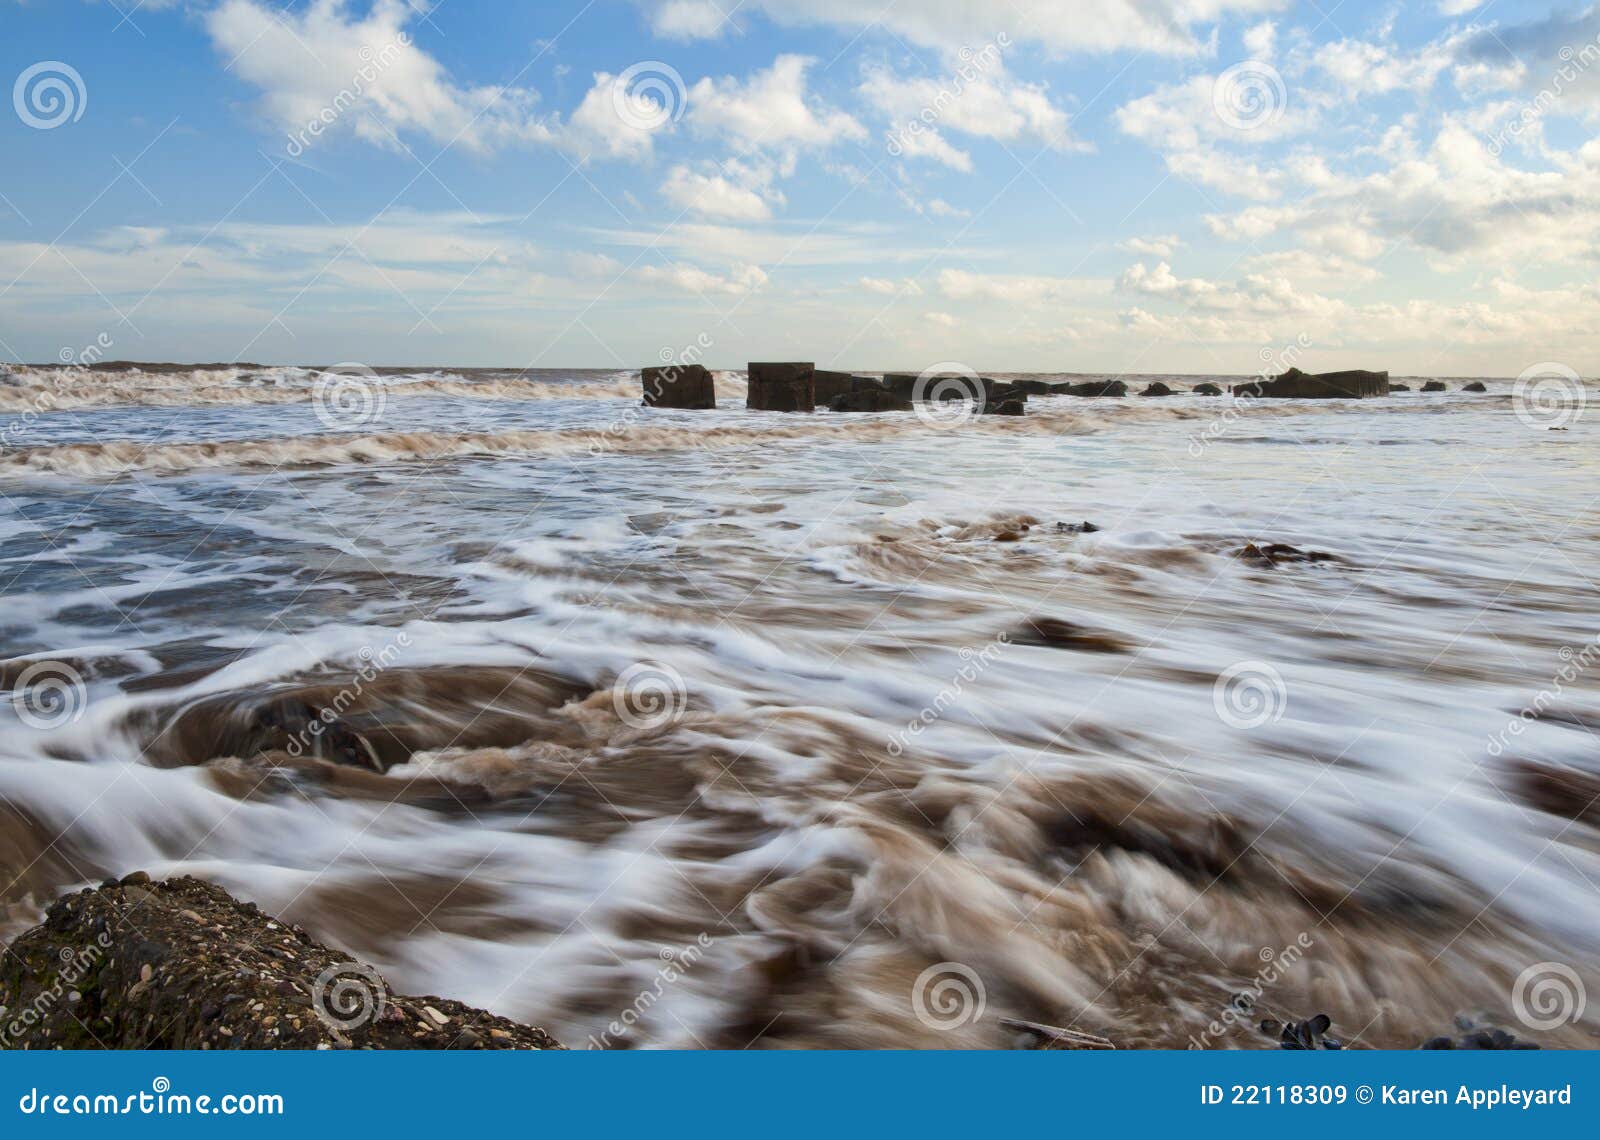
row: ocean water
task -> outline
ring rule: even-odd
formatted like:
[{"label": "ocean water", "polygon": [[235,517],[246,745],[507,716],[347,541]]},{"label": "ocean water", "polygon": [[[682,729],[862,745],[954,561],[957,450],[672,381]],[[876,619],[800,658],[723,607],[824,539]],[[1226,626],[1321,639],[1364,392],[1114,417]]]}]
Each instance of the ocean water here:
[{"label": "ocean water", "polygon": [[1596,420],[1528,414],[1508,382],[1355,402],[1033,397],[1025,419],[927,413],[792,416],[744,411],[742,374],[719,373],[716,412],[640,409],[637,376],[618,372],[389,371],[340,377],[290,367],[65,373],[17,368],[0,383],[0,774],[0,936],[24,929],[57,891],[135,870],[207,877],[377,966],[403,992],[444,994],[543,1026],[574,1047],[959,1047],[1009,1044],[1008,1016],[1075,1028],[1130,1046],[1273,1047],[1254,1022],[1327,1013],[1346,1044],[1410,1048],[1466,1017],[1553,1045],[1595,1044],[1596,1015],[1570,1000],[1600,983],[1600,685]]}]

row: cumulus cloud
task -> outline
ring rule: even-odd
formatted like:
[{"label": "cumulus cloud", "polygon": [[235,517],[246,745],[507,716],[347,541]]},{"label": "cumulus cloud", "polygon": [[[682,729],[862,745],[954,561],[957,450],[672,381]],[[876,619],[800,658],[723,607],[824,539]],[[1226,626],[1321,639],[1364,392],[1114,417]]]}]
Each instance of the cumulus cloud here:
[{"label": "cumulus cloud", "polygon": [[670,202],[681,209],[704,216],[743,221],[758,221],[770,218],[772,211],[768,199],[747,185],[741,184],[714,168],[709,172],[696,171],[685,164],[672,167],[662,188],[662,194]]},{"label": "cumulus cloud", "polygon": [[808,94],[807,71],[815,61],[807,56],[788,54],[778,56],[771,67],[741,80],[732,77],[700,79],[689,91],[686,121],[699,133],[724,137],[746,150],[792,147],[826,147],[843,140],[862,141],[868,136],[864,127],[847,113],[826,106]]},{"label": "cumulus cloud", "polygon": [[255,0],[225,0],[203,17],[208,34],[235,74],[260,90],[259,113],[275,129],[300,140],[304,149],[324,134],[347,132],[377,145],[398,148],[403,135],[414,132],[435,141],[482,151],[512,140],[550,141],[554,132],[534,111],[535,93],[525,88],[465,85],[454,81],[439,62],[417,47],[406,27],[416,13],[404,0],[377,0],[364,15],[355,15],[342,0],[315,0],[303,10],[281,12]]}]

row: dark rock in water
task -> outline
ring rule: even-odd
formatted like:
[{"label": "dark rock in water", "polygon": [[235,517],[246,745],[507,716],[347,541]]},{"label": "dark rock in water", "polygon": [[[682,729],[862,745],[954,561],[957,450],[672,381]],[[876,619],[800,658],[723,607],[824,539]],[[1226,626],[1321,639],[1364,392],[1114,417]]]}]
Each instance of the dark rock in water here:
[{"label": "dark rock in water", "polygon": [[880,386],[863,387],[835,396],[829,403],[830,410],[839,413],[867,413],[893,411],[911,411],[914,406],[912,401]]},{"label": "dark rock in water", "polygon": [[913,399],[920,376],[916,374],[903,374],[889,373],[884,375],[882,384],[892,392],[906,399]]},{"label": "dark rock in water", "polygon": [[1119,380],[1107,380],[1105,381],[1092,381],[1066,385],[1065,394],[1082,397],[1122,397],[1128,394],[1127,384]]},{"label": "dark rock in water", "polygon": [[1192,390],[1193,394],[1205,396],[1219,396],[1223,394],[1222,389],[1217,385],[1207,382],[1195,386]]},{"label": "dark rock in water", "polygon": [[1342,1049],[1342,1041],[1324,1037],[1331,1025],[1331,1019],[1325,1014],[1318,1014],[1304,1021],[1281,1023],[1273,1020],[1263,1021],[1260,1027],[1263,1033],[1279,1036],[1280,1049],[1293,1050]]},{"label": "dark rock in water", "polygon": [[1456,1028],[1462,1031],[1458,1037],[1440,1036],[1429,1039],[1419,1047],[1424,1050],[1539,1050],[1540,1046],[1528,1041],[1520,1040],[1506,1030],[1492,1026],[1477,1026],[1473,1017],[1458,1015],[1456,1019]]},{"label": "dark rock in water", "polygon": [[854,392],[861,384],[870,384],[876,387],[881,387],[878,382],[843,372],[816,370],[813,375],[813,391],[814,403],[819,406],[829,405],[836,397]]},{"label": "dark rock in water", "polygon": [[1097,533],[1101,528],[1091,522],[1086,521],[1079,523],[1056,522],[1055,529],[1059,532],[1084,534],[1085,533]]},{"label": "dark rock in water", "polygon": [[1389,390],[1391,394],[1402,392],[1407,392],[1411,391],[1410,386],[1403,384],[1391,382]]},{"label": "dark rock in water", "polygon": [[1056,386],[1048,382],[1030,379],[1024,379],[1013,382],[1011,386],[1031,395],[1043,395],[1052,394]]},{"label": "dark rock in water", "polygon": [[1164,383],[1159,381],[1156,381],[1147,386],[1147,388],[1141,392],[1141,396],[1148,397],[1154,397],[1169,396],[1175,394],[1174,390]]},{"label": "dark rock in water", "polygon": [[12,1011],[2,1046],[35,1049],[306,1049],[329,1048],[428,1049],[558,1049],[562,1046],[546,1032],[444,998],[395,995],[377,971],[317,942],[298,927],[275,920],[210,883],[187,877],[153,883],[147,874],[136,874],[58,899],[48,908],[45,923],[19,936],[0,958],[0,1007]]},{"label": "dark rock in water", "polygon": [[1260,546],[1250,543],[1235,553],[1235,557],[1257,565],[1272,566],[1287,563],[1315,563],[1331,561],[1337,561],[1337,556],[1324,552],[1303,550],[1284,543],[1276,543]]},{"label": "dark rock in water", "polygon": [[748,387],[747,408],[754,410],[789,412],[811,412],[815,409],[814,363],[749,363],[748,368]]},{"label": "dark rock in water", "polygon": [[1483,393],[1488,392],[1486,387],[1481,381],[1474,381],[1462,387],[1462,392]]},{"label": "dark rock in water", "polygon": [[1421,390],[1425,393],[1439,392],[1443,392],[1447,390],[1447,385],[1441,381],[1431,380],[1424,384]]},{"label": "dark rock in water", "polygon": [[1026,416],[1026,405],[1024,401],[1012,398],[997,401],[993,400],[985,403],[981,409],[981,415]]},{"label": "dark rock in water", "polygon": [[1233,395],[1257,398],[1288,398],[1307,399],[1362,398],[1387,395],[1389,390],[1388,373],[1356,370],[1319,374],[1308,374],[1295,367],[1275,378],[1258,380],[1233,387]]},{"label": "dark rock in water", "polygon": [[716,408],[714,381],[711,373],[703,366],[696,364],[645,368],[641,370],[644,406],[679,409],[706,410]]},{"label": "dark rock in water", "polygon": [[1009,635],[1012,643],[1102,653],[1125,653],[1131,648],[1128,642],[1108,632],[1091,630],[1061,619],[1042,617],[1027,620],[1020,628]]}]

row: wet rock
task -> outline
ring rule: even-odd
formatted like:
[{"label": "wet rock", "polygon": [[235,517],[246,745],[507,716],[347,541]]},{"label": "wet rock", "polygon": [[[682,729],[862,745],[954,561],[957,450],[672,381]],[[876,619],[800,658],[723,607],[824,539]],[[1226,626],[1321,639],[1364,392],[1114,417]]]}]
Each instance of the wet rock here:
[{"label": "wet rock", "polygon": [[1474,381],[1463,386],[1462,391],[1472,393],[1483,393],[1487,392],[1486,386],[1480,381]]},{"label": "wet rock", "polygon": [[784,412],[812,412],[815,407],[815,366],[811,363],[753,363],[748,364],[748,390],[747,405],[748,409]]},{"label": "wet rock", "polygon": [[1234,395],[1255,398],[1341,399],[1376,397],[1387,395],[1389,390],[1388,372],[1355,370],[1318,374],[1305,373],[1297,368],[1292,368],[1271,380],[1263,379],[1232,387]]},{"label": "wet rock", "polygon": [[1094,630],[1057,618],[1041,617],[1030,619],[1009,635],[1011,641],[1016,644],[1068,649],[1100,653],[1127,653],[1131,647],[1127,641],[1108,632]]},{"label": "wet rock", "polygon": [[882,384],[893,393],[907,400],[913,399],[920,376],[916,374],[907,374],[889,373],[884,375]]},{"label": "wet rock", "polygon": [[1149,385],[1139,394],[1144,397],[1156,397],[1169,396],[1175,394],[1175,390],[1164,383],[1156,380]]},{"label": "wet rock", "polygon": [[1331,1020],[1327,1014],[1318,1014],[1305,1020],[1283,1023],[1273,1020],[1263,1021],[1260,1025],[1261,1031],[1269,1036],[1278,1036],[1280,1050],[1338,1050],[1343,1048],[1342,1041],[1325,1036],[1331,1025]]},{"label": "wet rock", "polygon": [[1011,387],[1031,395],[1043,395],[1052,394],[1056,386],[1048,382],[1031,379],[1023,379],[1012,382]]},{"label": "wet rock", "polygon": [[[172,1049],[465,1048],[560,1049],[551,1035],[445,998],[396,995],[377,972],[313,940],[304,930],[274,920],[211,884],[187,876],[155,883],[146,877],[63,896],[48,907],[45,923],[19,936],[0,958],[0,1006],[14,1011],[0,1048]],[[415,1036],[418,1025],[430,1027],[424,1039]]]},{"label": "wet rock", "polygon": [[1128,386],[1120,380],[1105,380],[1103,381],[1091,381],[1066,385],[1064,394],[1081,397],[1122,397],[1128,395]]},{"label": "wet rock", "polygon": [[1405,384],[1391,382],[1389,392],[1392,394],[1411,391],[1410,386]]},{"label": "wet rock", "polygon": [[1441,381],[1431,380],[1423,384],[1421,391],[1425,393],[1443,392],[1447,390],[1447,385]]},{"label": "wet rock", "polygon": [[911,411],[914,405],[908,397],[903,397],[881,386],[864,384],[855,390],[837,395],[829,403],[830,411],[842,413],[868,413],[894,411]]},{"label": "wet rock", "polygon": [[1234,554],[1236,558],[1261,566],[1275,566],[1288,563],[1318,563],[1338,560],[1336,556],[1325,552],[1304,550],[1285,543],[1273,543],[1260,546],[1250,542]]},{"label": "wet rock", "polygon": [[877,382],[848,373],[823,370],[816,370],[813,375],[813,393],[814,403],[819,406],[829,406],[835,398],[852,393],[860,386],[864,384],[881,387]]},{"label": "wet rock", "polygon": [[1090,522],[1085,521],[1078,523],[1056,522],[1055,529],[1059,532],[1084,534],[1098,532],[1101,528]]},{"label": "wet rock", "polygon": [[987,401],[981,409],[981,414],[988,415],[1015,416],[1026,416],[1026,404],[1021,400],[1013,399]]},{"label": "wet rock", "polygon": [[716,405],[713,375],[703,366],[696,364],[645,368],[641,370],[644,406],[677,409],[705,410],[714,409]]},{"label": "wet rock", "polygon": [[1513,1034],[1501,1028],[1490,1025],[1479,1025],[1476,1016],[1457,1015],[1455,1028],[1460,1032],[1456,1036],[1442,1035],[1427,1040],[1419,1048],[1425,1050],[1540,1050],[1540,1045],[1519,1039]]},{"label": "wet rock", "polygon": [[1205,396],[1219,396],[1223,394],[1222,389],[1217,385],[1207,382],[1195,386],[1192,390],[1193,394]]}]

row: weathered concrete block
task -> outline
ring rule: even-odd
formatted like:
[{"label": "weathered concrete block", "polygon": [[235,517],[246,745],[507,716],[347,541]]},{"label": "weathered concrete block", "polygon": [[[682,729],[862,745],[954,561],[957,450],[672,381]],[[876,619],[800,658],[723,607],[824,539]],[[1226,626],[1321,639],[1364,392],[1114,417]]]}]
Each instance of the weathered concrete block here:
[{"label": "weathered concrete block", "polygon": [[829,405],[834,398],[859,390],[864,384],[879,388],[878,382],[844,372],[817,370],[813,376],[813,388],[814,402],[818,405]]},{"label": "weathered concrete block", "polygon": [[900,396],[875,382],[863,381],[861,385],[853,390],[835,396],[830,402],[830,411],[858,413],[913,410],[913,403],[909,398]]},{"label": "weathered concrete block", "polygon": [[1354,370],[1320,374],[1307,374],[1296,368],[1270,380],[1259,380],[1232,387],[1233,395],[1263,398],[1346,399],[1385,396],[1389,393],[1388,373]]},{"label": "weathered concrete block", "polygon": [[815,409],[815,367],[813,363],[753,363],[748,364],[748,388],[747,407],[751,409],[786,412],[809,412]]},{"label": "weathered concrete block", "polygon": [[648,367],[641,370],[644,406],[696,410],[714,409],[716,405],[713,375],[703,366],[697,364]]}]

